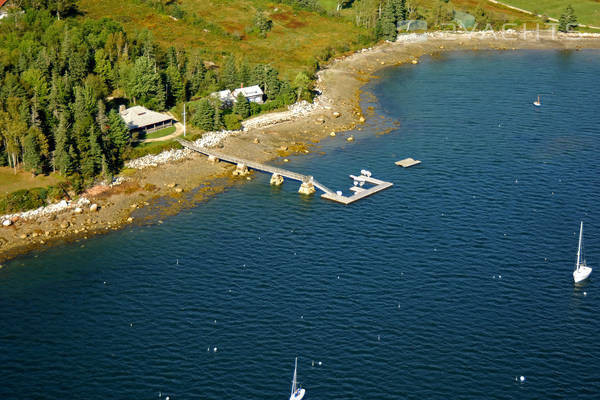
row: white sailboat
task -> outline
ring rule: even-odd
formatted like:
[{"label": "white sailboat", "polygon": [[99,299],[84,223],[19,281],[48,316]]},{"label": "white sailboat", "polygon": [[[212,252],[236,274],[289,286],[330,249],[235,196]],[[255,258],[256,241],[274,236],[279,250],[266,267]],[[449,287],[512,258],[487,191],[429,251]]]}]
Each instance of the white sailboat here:
[{"label": "white sailboat", "polygon": [[541,105],[540,97],[538,94],[537,99],[538,100],[533,102],[533,103],[536,107],[540,107]]},{"label": "white sailboat", "polygon": [[592,271],[592,268],[587,266],[586,263],[585,257],[583,257],[583,261],[581,261],[582,257],[582,251],[583,247],[582,243],[583,237],[583,223],[582,221],[580,227],[579,242],[577,256],[576,267],[573,273],[574,282],[578,283],[588,278]]},{"label": "white sailboat", "polygon": [[295,362],[295,366],[293,378],[292,383],[291,392],[289,400],[300,400],[304,397],[305,393],[305,389],[297,387],[297,358],[296,356]]}]

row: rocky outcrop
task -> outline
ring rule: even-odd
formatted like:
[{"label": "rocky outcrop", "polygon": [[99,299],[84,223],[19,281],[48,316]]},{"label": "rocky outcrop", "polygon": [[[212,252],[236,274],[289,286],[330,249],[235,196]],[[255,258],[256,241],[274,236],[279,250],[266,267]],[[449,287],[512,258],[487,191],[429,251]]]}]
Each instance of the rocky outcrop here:
[{"label": "rocky outcrop", "polygon": [[311,195],[315,193],[317,191],[316,190],[312,182],[308,181],[310,182],[303,182],[300,187],[298,191],[298,193],[306,195]]},{"label": "rocky outcrop", "polygon": [[284,180],[283,176],[282,176],[278,174],[273,174],[270,180],[270,185],[277,186],[279,186],[283,184]]}]

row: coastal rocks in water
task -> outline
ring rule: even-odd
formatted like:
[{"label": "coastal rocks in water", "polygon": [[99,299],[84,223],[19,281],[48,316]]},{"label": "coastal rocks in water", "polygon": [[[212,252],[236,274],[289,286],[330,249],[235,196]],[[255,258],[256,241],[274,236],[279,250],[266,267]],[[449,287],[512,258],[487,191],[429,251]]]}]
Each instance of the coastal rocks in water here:
[{"label": "coastal rocks in water", "polygon": [[277,174],[273,174],[270,180],[270,185],[276,186],[280,186],[284,182],[284,178],[281,175]]},{"label": "coastal rocks in water", "polygon": [[364,123],[365,121],[365,120],[364,116],[360,116],[359,121],[359,123]]},{"label": "coastal rocks in water", "polygon": [[236,168],[233,173],[233,176],[245,176],[249,174],[249,173],[248,169],[246,165],[242,163],[237,165]]},{"label": "coastal rocks in water", "polygon": [[89,210],[91,211],[89,212],[94,212],[98,211],[98,204],[95,203],[91,205]]},{"label": "coastal rocks in water", "polygon": [[335,137],[336,135],[336,134],[333,130],[330,134],[331,137]]},{"label": "coastal rocks in water", "polygon": [[312,182],[303,182],[300,187],[298,191],[298,193],[306,195],[311,195],[315,193],[316,191],[314,186]]},{"label": "coastal rocks in water", "polygon": [[420,62],[416,59],[414,59],[410,62],[413,64],[417,64]]},{"label": "coastal rocks in water", "polygon": [[133,222],[134,218],[132,217],[128,217],[127,220],[128,224],[129,223]]},{"label": "coastal rocks in water", "polygon": [[12,221],[9,219],[7,219],[3,221],[2,224],[5,227],[11,226],[12,225]]},{"label": "coastal rocks in water", "polygon": [[354,137],[353,136],[349,136],[346,140],[349,142],[353,142],[354,141]]}]

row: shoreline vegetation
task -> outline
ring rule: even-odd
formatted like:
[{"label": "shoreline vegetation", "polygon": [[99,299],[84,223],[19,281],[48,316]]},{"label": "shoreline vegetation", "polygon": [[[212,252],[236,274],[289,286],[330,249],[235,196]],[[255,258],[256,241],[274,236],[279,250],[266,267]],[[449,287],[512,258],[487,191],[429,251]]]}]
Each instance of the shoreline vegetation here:
[{"label": "shoreline vegetation", "polygon": [[[387,42],[333,60],[318,73],[316,87],[321,94],[316,98],[315,105],[303,108],[296,112],[268,114],[262,117],[264,123],[254,122],[245,130],[223,134],[208,145],[219,145],[220,151],[233,155],[262,162],[268,162],[293,154],[306,154],[317,143],[335,132],[345,132],[365,122],[365,118],[359,104],[361,89],[382,68],[409,63],[418,64],[419,57],[450,51],[481,50],[511,51],[516,50],[563,50],[600,49],[600,35],[584,34],[557,34],[553,32],[510,32],[500,37],[497,32],[482,32],[460,33],[436,32],[400,35],[396,42]],[[98,185],[87,190],[79,201],[56,212],[29,219],[15,217],[9,226],[0,226],[0,263],[28,252],[67,242],[83,242],[94,235],[109,232],[130,224],[162,223],[162,218],[194,205],[250,178],[232,178],[231,173],[235,166],[224,163],[211,163],[205,156],[189,153],[176,160],[154,167],[139,169],[127,168],[120,173],[118,185]]]}]

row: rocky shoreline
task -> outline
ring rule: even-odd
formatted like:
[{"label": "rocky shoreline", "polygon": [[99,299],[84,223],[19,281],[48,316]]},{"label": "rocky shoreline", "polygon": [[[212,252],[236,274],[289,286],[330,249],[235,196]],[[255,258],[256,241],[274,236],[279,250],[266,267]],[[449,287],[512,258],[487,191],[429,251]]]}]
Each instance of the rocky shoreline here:
[{"label": "rocky shoreline", "polygon": [[[359,102],[362,87],[379,69],[405,63],[418,64],[420,56],[450,51],[473,50],[515,50],[520,49],[559,50],[600,49],[600,34],[567,35],[547,33],[540,35],[512,31],[502,37],[493,32],[408,34],[400,36],[399,40],[393,43],[388,42],[335,59],[318,74],[317,89],[321,94],[313,104],[298,104],[283,112],[264,115],[244,122],[243,131],[210,133],[198,141],[201,146],[219,146],[221,151],[243,158],[264,162],[292,154],[306,154],[314,144],[335,132],[346,131],[365,121]],[[135,223],[160,223],[163,216],[173,214],[186,207],[191,207],[229,187],[253,177],[232,179],[231,174],[234,167],[224,163],[211,163],[204,157],[185,150],[172,150],[155,156],[149,156],[128,162],[128,170],[123,173],[117,185],[100,185],[87,191],[77,203],[59,203],[53,212],[45,213],[41,210],[33,210],[27,218],[17,215],[0,218],[12,221],[6,226],[0,226],[0,262],[34,250],[40,250],[56,244],[85,240],[94,235],[119,229],[125,225]],[[165,199],[169,199],[169,207],[164,207]]]}]

